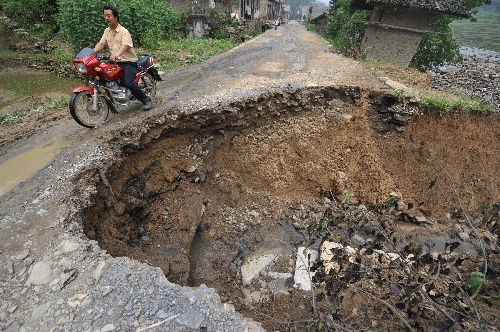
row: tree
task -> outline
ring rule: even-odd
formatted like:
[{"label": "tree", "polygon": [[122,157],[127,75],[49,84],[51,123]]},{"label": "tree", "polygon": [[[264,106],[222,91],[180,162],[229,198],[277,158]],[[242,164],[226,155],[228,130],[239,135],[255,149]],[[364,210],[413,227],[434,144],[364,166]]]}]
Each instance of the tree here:
[{"label": "tree", "polygon": [[58,11],[58,8],[55,0],[42,1],[38,0],[0,0],[0,9],[4,11],[7,16],[15,21],[22,27],[40,36],[50,39],[57,30],[56,15]]},{"label": "tree", "polygon": [[364,34],[365,26],[359,22],[369,19],[370,11],[354,10],[350,8],[351,0],[330,0],[329,18],[325,30],[324,37],[332,43],[333,47],[345,54],[349,54],[358,53],[359,47]]},{"label": "tree", "polygon": [[[456,63],[462,60],[459,49],[459,46],[453,36],[451,27],[449,25],[453,20],[463,19],[453,16],[441,14],[434,18],[429,29],[430,31],[437,32],[437,34],[431,33],[424,36],[409,66],[423,72],[433,70],[438,67],[450,63]],[[471,15],[470,21],[477,21],[473,14],[477,13],[477,8],[484,4],[491,4],[491,0],[465,0],[464,4]]]},{"label": "tree", "polygon": [[438,32],[438,34],[433,33],[429,33],[424,36],[415,54],[410,63],[410,67],[419,70],[423,72],[433,70],[438,67],[447,63],[455,63],[461,61],[462,58],[459,51],[459,46],[452,34],[452,30],[449,25],[455,18],[449,15],[438,15],[432,22],[429,30],[431,31]]}]

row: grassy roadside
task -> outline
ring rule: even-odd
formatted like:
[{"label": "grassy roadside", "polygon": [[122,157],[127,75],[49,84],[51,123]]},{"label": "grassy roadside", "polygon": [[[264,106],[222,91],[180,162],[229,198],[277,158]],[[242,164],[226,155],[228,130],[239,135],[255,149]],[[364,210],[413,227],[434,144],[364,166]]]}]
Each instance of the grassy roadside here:
[{"label": "grassy roadside", "polygon": [[196,64],[217,55],[225,52],[233,48],[239,44],[232,40],[197,39],[199,40],[179,39],[178,40],[162,41],[157,50],[145,50],[139,49],[137,53],[146,53],[150,52],[156,54],[156,60],[160,66],[160,70],[169,70],[184,66]]},{"label": "grassy roadside", "polygon": [[485,113],[494,111],[493,106],[485,104],[479,100],[453,91],[441,91],[430,87],[431,79],[430,74],[420,72],[416,70],[400,66],[369,61],[361,61],[360,64],[374,75],[378,77],[383,81],[389,79],[403,84],[404,88],[395,91],[402,102],[406,103],[410,102],[412,103],[417,102],[421,110],[439,113],[441,115],[456,111],[467,112],[476,112]]}]

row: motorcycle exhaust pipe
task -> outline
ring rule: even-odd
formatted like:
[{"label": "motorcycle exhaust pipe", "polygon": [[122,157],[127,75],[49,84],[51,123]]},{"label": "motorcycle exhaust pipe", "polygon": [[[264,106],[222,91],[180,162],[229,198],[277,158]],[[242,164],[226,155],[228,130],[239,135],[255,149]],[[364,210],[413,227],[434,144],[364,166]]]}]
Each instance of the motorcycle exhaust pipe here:
[{"label": "motorcycle exhaust pipe", "polygon": [[92,109],[93,111],[97,111],[98,107],[97,109],[97,96],[98,92],[95,90],[94,89],[93,100],[93,104]]}]

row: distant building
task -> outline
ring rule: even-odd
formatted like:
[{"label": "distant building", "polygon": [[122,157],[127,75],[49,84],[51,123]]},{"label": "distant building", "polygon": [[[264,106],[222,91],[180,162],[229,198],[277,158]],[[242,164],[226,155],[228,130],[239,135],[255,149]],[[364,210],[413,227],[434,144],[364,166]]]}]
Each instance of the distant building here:
[{"label": "distant building", "polygon": [[462,17],[469,17],[462,0],[352,0],[351,7],[355,9],[371,10],[371,16],[369,21],[365,22],[366,26],[365,34],[362,41],[361,48],[362,58],[372,59],[404,66],[408,66],[418,47],[424,34],[428,33],[432,18],[441,13]]},{"label": "distant building", "polygon": [[328,15],[329,11],[329,6],[325,5],[317,4],[313,5],[308,5],[299,7],[300,17],[301,22],[302,20],[307,23],[311,22],[320,16]]},{"label": "distant building", "polygon": [[289,11],[289,7],[286,3],[286,0],[199,0],[195,1],[177,0],[170,0],[168,1],[172,6],[172,8],[178,11],[189,9],[196,5],[203,9],[208,8],[216,10],[219,14],[231,16],[240,19],[259,19],[264,18],[272,20],[280,16],[283,22],[288,19]]}]

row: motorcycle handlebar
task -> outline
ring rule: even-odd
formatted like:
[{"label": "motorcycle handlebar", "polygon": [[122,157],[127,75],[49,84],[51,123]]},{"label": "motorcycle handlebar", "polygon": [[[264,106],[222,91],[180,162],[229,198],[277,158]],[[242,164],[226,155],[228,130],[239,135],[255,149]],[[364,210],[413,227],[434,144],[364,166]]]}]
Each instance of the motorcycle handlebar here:
[{"label": "motorcycle handlebar", "polygon": [[[98,56],[97,59],[100,61],[109,61],[110,59],[110,55],[100,55],[102,56]],[[121,60],[121,58],[119,57],[117,57],[116,60]]]}]

